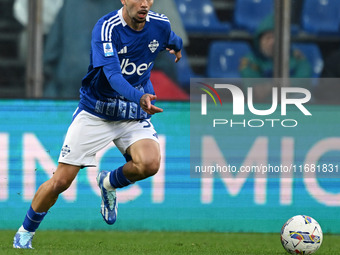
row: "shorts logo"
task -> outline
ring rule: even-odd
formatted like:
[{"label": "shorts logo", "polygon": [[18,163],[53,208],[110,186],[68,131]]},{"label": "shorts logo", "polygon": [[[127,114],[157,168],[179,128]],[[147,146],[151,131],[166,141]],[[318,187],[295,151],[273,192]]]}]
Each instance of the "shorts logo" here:
[{"label": "shorts logo", "polygon": [[112,48],[112,43],[103,43],[103,45],[104,53],[105,57],[109,57],[114,55],[113,46]]},{"label": "shorts logo", "polygon": [[154,40],[150,42],[148,46],[151,52],[154,53],[157,49],[159,47],[159,43],[158,41],[154,39]]},{"label": "shorts logo", "polygon": [[66,145],[62,147],[61,151],[62,157],[64,157],[69,154],[71,150],[69,146],[67,145]]}]

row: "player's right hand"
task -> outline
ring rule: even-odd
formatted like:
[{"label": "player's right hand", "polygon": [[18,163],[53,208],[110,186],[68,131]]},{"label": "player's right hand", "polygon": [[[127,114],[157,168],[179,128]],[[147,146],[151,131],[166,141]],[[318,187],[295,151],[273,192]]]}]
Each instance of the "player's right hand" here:
[{"label": "player's right hand", "polygon": [[145,94],[141,97],[140,101],[140,105],[143,110],[147,113],[151,115],[154,115],[152,114],[163,112],[163,109],[151,104],[151,101],[158,99],[156,95],[149,94]]},{"label": "player's right hand", "polygon": [[177,53],[175,50],[168,48],[165,49],[171,54],[175,55],[176,59],[175,57],[175,63],[177,63],[182,57],[181,51],[180,49]]}]

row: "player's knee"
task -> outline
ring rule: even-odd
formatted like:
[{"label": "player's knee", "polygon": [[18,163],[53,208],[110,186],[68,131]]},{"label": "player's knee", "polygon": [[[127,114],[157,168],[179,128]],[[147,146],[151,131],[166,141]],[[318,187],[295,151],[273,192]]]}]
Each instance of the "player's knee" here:
[{"label": "player's knee", "polygon": [[160,166],[160,163],[157,161],[155,161],[147,165],[147,168],[146,166],[144,174],[148,177],[155,175],[158,171]]},{"label": "player's knee", "polygon": [[155,175],[158,171],[160,166],[160,158],[156,158],[152,158],[151,159],[145,160],[141,163],[141,168],[140,168],[142,176],[145,178]]},{"label": "player's knee", "polygon": [[68,189],[72,182],[66,179],[56,179],[56,178],[51,180],[52,182],[52,189],[54,193],[59,194]]}]

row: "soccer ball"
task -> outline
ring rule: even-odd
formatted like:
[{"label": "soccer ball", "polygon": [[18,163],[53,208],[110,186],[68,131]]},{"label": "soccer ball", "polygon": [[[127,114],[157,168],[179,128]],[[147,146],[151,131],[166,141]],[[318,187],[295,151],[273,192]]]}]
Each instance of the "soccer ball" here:
[{"label": "soccer ball", "polygon": [[321,245],[323,239],[323,235],[322,230],[318,222],[312,218],[308,216],[302,215],[296,215],[288,220],[283,226],[281,230],[281,242],[283,246],[286,251],[292,254],[311,254],[317,251]]}]

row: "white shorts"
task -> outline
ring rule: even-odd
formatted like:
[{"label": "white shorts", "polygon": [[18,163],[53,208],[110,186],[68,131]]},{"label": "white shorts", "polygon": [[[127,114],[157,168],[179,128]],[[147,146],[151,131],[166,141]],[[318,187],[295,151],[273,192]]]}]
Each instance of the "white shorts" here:
[{"label": "white shorts", "polygon": [[58,162],[84,167],[89,166],[96,166],[96,161],[95,157],[97,152],[107,146],[110,142],[114,142],[114,143],[123,155],[126,153],[127,148],[137,141],[144,139],[151,139],[159,143],[157,134],[149,119],[145,120],[133,120],[109,121],[98,117],[83,110],[74,118],[67,132],[65,139],[59,158]]}]

